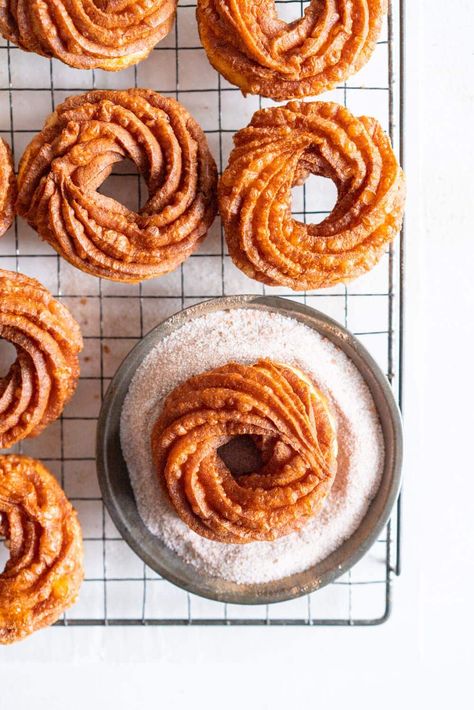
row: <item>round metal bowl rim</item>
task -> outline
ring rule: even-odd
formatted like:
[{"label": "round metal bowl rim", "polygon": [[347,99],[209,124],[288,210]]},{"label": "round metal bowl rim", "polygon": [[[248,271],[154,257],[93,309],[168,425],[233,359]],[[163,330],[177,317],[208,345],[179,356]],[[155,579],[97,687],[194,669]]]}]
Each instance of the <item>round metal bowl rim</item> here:
[{"label": "round metal bowl rim", "polygon": [[[342,575],[359,561],[376,541],[389,519],[400,490],[403,441],[401,416],[388,381],[373,358],[360,341],[345,328],[330,317],[306,305],[276,296],[239,295],[211,299],[184,309],[157,325],[135,345],[119,366],[106,392],[98,419],[96,449],[98,479],[103,499],[111,518],[126,542],[149,567],[179,587],[187,591],[215,601],[244,604],[265,604],[287,601],[309,593],[329,584]],[[243,307],[253,308],[281,313],[305,323],[309,320],[313,320],[313,328],[345,350],[349,349],[361,359],[379,389],[386,406],[393,438],[393,448],[390,468],[391,478],[383,507],[370,529],[353,551],[339,564],[332,566],[321,574],[316,573],[316,569],[332,558],[354,538],[362,528],[374,502],[370,504],[369,509],[356,532],[324,560],[305,571],[269,583],[237,585],[242,591],[233,592],[202,588],[200,573],[193,567],[195,580],[187,581],[172,572],[146,551],[131,530],[113,493],[107,459],[108,426],[118,386],[128,379],[121,405],[136,370],[129,374],[130,364],[143,352],[140,363],[152,348],[147,349],[147,343],[156,339],[156,345],[160,331],[172,332],[193,318],[216,311]],[[311,572],[315,571],[311,580],[304,584],[297,584],[286,590],[277,590],[285,581]],[[132,493],[137,519],[148,535],[152,535],[143,525]],[[215,577],[216,584],[227,584],[225,580]],[[362,371],[358,368],[372,393],[372,389]],[[266,587],[277,587],[269,591],[259,591]],[[192,567],[174,555],[186,567]],[[387,472],[384,470],[381,487]],[[249,594],[249,587],[256,591]],[[314,327],[315,320],[320,327]],[[118,442],[120,449],[120,432]]]}]

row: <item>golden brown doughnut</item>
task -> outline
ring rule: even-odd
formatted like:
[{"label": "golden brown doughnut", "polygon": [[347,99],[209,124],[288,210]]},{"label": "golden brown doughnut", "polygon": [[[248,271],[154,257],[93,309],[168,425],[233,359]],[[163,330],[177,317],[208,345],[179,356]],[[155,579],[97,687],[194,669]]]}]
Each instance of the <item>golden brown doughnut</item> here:
[{"label": "golden brown doughnut", "polygon": [[[249,366],[231,363],[191,378],[174,390],[167,398],[152,433],[152,450],[157,472],[178,515],[197,533],[212,540],[229,543],[246,543],[258,540],[273,540],[300,528],[320,507],[331,487],[336,473],[337,441],[334,421],[327,400],[307,376],[296,368],[265,359]],[[262,454],[262,467],[253,473],[235,477],[218,454],[218,449],[233,438],[242,435],[251,435]]]},{"label": "golden brown doughnut", "polygon": [[[284,106],[260,110],[255,113],[249,126],[239,131],[234,138],[235,145],[219,186],[219,205],[230,254],[235,264],[250,277],[272,286],[283,286],[298,290],[325,288],[354,279],[374,266],[401,228],[405,198],[405,179],[387,136],[375,119],[367,117],[356,118],[344,107],[334,103],[318,102],[291,102]],[[332,212],[320,224],[305,224],[293,218],[291,212],[291,188],[305,181],[309,173],[331,179],[337,187],[338,197]]]},{"label": "golden brown doughnut", "polygon": [[55,622],[65,610],[75,602],[83,577],[83,555],[81,530],[76,513],[55,478],[39,461],[20,455],[0,456],[0,534],[5,537],[10,556],[4,570],[0,575],[0,644],[8,644],[22,639],[37,630]]},{"label": "golden brown doughnut", "polygon": [[318,95],[343,82],[359,70],[369,59],[375,47],[387,8],[387,0],[312,0],[300,19],[287,23],[278,18],[274,0],[231,0],[197,0],[197,15],[200,37],[210,62],[229,82],[239,87],[244,94],[251,93],[279,100]]},{"label": "golden brown doughnut", "polygon": [[17,187],[13,164],[13,159],[11,150],[7,143],[2,139],[0,139],[0,237],[8,230],[12,223],[15,215],[15,205],[17,193]]},{"label": "golden brown doughnut", "polygon": [[[203,132],[197,123],[180,103],[150,90],[132,89],[127,91],[95,91],[68,99],[47,119],[43,131],[30,143],[21,160],[18,178],[19,191],[18,211],[54,249],[76,267],[91,274],[117,281],[136,282],[162,275],[174,269],[190,255],[204,237],[215,216],[217,171]],[[138,214],[111,198],[96,191],[111,172],[114,164],[130,158],[146,180],[150,197]]]},{"label": "golden brown doughnut", "polygon": [[78,354],[82,348],[82,336],[78,325],[66,307],[53,298],[49,291],[36,280],[19,273],[0,270],[0,337],[13,344],[17,351],[17,358],[6,376],[0,379],[0,449],[9,447],[19,440],[37,435],[51,422],[58,418],[75,390],[79,374]]},{"label": "golden brown doughnut", "polygon": [[0,34],[23,49],[49,57],[54,57],[73,67],[80,69],[99,68],[112,71],[121,70],[146,58],[152,49],[170,30],[174,22],[177,0],[0,0]]}]

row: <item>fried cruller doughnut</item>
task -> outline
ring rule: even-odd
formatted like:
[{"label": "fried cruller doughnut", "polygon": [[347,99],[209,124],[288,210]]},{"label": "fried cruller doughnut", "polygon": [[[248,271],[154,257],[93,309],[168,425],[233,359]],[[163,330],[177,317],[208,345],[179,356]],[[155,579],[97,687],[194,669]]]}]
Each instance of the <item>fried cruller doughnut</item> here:
[{"label": "fried cruller doughnut", "polygon": [[278,100],[317,95],[343,82],[359,70],[369,59],[375,47],[387,6],[387,0],[312,0],[301,18],[288,23],[278,19],[274,0],[260,0],[256,3],[249,0],[198,0],[197,15],[200,37],[210,62],[228,81],[240,87],[243,93],[257,94]]},{"label": "fried cruller doughnut", "polygon": [[146,58],[152,49],[170,30],[173,24],[176,10],[177,0],[0,0],[0,32],[3,36],[25,50],[49,57],[54,57],[77,69],[88,69],[99,68],[112,71],[121,70]]},{"label": "fried cruller doughnut", "polygon": [[[219,186],[219,205],[230,255],[236,265],[250,277],[272,286],[284,286],[295,290],[318,289],[349,281],[369,270],[376,264],[401,228],[405,199],[405,179],[391,146],[390,140],[376,120],[368,117],[357,118],[341,105],[327,102],[291,102],[284,106],[260,110],[255,113],[249,125],[234,136],[235,145]],[[291,212],[291,188],[302,183],[310,173],[331,179],[337,187],[337,202],[328,217],[318,224],[305,224],[293,218]]]},{"label": "fried cruller doughnut", "polygon": [[0,377],[0,449],[9,447],[21,439],[38,435],[49,423],[57,419],[75,390],[79,375],[78,353],[82,350],[83,342],[79,326],[67,308],[56,300],[47,289],[36,280],[19,273],[0,270],[0,337],[14,345],[17,352],[17,358],[5,377]]},{"label": "fried cruller doughnut", "polygon": [[0,577],[0,644],[8,644],[22,639],[37,630],[55,622],[65,610],[75,602],[83,576],[83,555],[81,530],[76,513],[55,478],[39,461],[20,455],[0,456],[0,535],[5,537],[10,556]]},{"label": "fried cruller doughnut", "polygon": [[[228,543],[248,543],[254,541],[270,541],[299,529],[321,506],[331,487],[336,473],[337,442],[334,419],[327,399],[304,373],[294,367],[268,360],[261,360],[252,365],[242,365],[233,362],[191,378],[176,388],[167,398],[152,433],[152,451],[158,475],[178,515],[197,533],[212,540]],[[261,453],[262,467],[247,475],[234,476],[219,455],[218,448],[240,435],[250,435]]]},{"label": "fried cruller doughnut", "polygon": [[[162,275],[174,269],[190,255],[205,236],[215,216],[217,207],[216,200],[217,170],[202,129],[180,103],[150,90],[133,89],[126,91],[94,91],[67,99],[47,120],[44,129],[28,146],[20,163],[18,181],[19,186],[18,211],[58,253],[79,269],[100,277],[126,282],[136,282]],[[136,212],[96,191],[112,171],[114,164],[127,158],[132,160],[147,183],[149,198],[143,208]]]},{"label": "fried cruller doughnut", "polygon": [[17,193],[17,185],[14,171],[12,153],[10,148],[4,140],[0,138],[0,237],[8,230],[12,223],[15,215],[15,205]]}]

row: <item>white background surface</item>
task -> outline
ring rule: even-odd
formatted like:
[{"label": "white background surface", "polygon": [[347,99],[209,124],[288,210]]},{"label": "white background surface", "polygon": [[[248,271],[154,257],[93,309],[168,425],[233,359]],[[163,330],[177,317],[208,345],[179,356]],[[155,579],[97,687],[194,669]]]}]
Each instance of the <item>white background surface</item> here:
[{"label": "white background surface", "polygon": [[0,708],[68,708],[109,706],[134,708],[151,703],[164,707],[282,708],[330,703],[332,707],[396,708],[422,701],[424,707],[468,707],[472,656],[474,556],[472,437],[472,362],[474,291],[472,268],[474,252],[470,212],[474,201],[472,176],[474,101],[471,80],[473,68],[471,31],[474,13],[470,0],[407,0],[407,160],[410,199],[407,220],[407,321],[405,422],[407,444],[404,503],[404,572],[395,585],[394,613],[386,625],[367,629],[281,628],[241,628],[55,629],[37,635],[14,647],[0,649]]}]

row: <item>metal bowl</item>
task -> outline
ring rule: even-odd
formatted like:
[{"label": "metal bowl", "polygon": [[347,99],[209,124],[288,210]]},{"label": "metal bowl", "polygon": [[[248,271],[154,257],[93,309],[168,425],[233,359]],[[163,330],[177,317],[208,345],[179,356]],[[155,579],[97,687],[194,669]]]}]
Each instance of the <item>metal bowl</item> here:
[{"label": "metal bowl", "polygon": [[[97,437],[97,464],[99,481],[104,501],[113,520],[126,542],[149,567],[181,588],[210,599],[229,603],[252,604],[279,602],[292,599],[316,590],[332,582],[360,560],[376,540],[387,522],[398,495],[401,477],[402,445],[402,429],[399,411],[388,382],[377,364],[359,341],[337,322],[310,307],[282,298],[270,296],[235,296],[210,300],[184,310],[161,323],[145,336],[128,355],[116,373],[107,391],[99,417]],[[345,352],[361,373],[371,393],[377,409],[383,432],[385,447],[385,462],[381,485],[357,531],[327,558],[303,572],[275,581],[259,584],[239,584],[200,573],[191,565],[185,562],[145,527],[138,512],[120,442],[120,419],[123,403],[133,376],[143,360],[159,341],[189,321],[211,312],[238,308],[255,309],[279,313],[295,319],[316,330]]]}]

